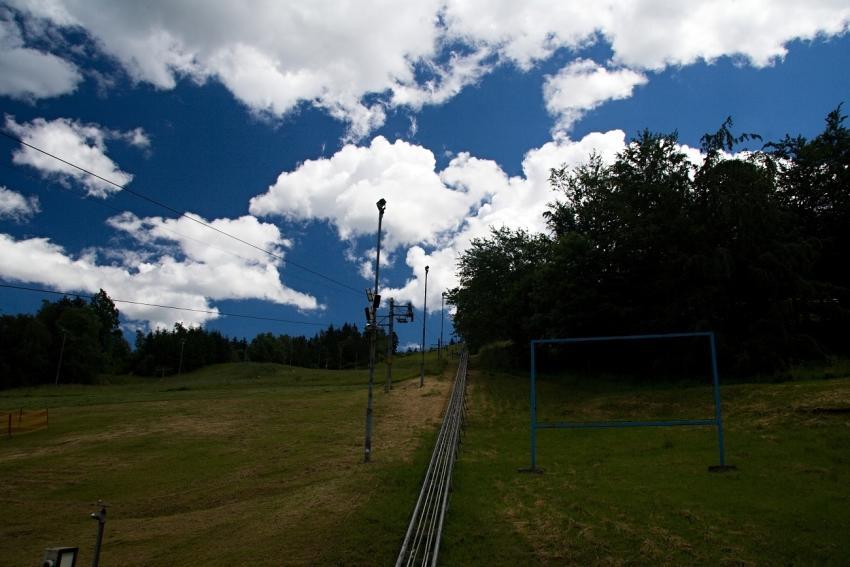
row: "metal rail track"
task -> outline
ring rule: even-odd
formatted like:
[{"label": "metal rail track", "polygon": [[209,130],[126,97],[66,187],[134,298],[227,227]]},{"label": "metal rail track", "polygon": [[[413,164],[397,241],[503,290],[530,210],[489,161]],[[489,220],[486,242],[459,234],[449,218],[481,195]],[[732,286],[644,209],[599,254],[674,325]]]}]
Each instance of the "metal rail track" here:
[{"label": "metal rail track", "polygon": [[396,563],[396,567],[417,565],[428,566],[436,566],[443,525],[451,489],[451,477],[457,454],[459,439],[465,412],[465,396],[468,356],[465,351],[461,357],[456,377],[431,459]]}]

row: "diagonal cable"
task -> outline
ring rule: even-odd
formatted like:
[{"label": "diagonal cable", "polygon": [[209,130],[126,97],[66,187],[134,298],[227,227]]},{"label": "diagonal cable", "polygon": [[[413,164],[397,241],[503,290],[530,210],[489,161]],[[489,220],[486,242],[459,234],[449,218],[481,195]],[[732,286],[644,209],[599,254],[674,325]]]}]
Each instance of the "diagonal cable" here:
[{"label": "diagonal cable", "polygon": [[0,135],[23,145],[115,187],[138,198],[167,210],[173,213],[237,241],[265,253],[286,263],[333,283],[361,296],[362,291],[343,282],[300,264],[287,259],[267,249],[252,243],[216,227],[200,219],[137,191],[133,190],[69,161],[44,150],[25,141],[20,138],[0,129]]}]

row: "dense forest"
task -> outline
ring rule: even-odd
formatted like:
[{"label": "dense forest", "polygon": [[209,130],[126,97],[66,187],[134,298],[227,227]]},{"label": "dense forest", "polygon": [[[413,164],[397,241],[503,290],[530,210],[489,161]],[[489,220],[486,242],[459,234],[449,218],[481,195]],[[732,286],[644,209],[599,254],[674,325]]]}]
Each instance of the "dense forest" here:
[{"label": "dense forest", "polygon": [[119,328],[119,313],[105,292],[102,290],[88,302],[81,299],[64,297],[55,302],[44,301],[36,315],[25,314],[0,316],[0,388],[56,382],[88,383],[100,372],[113,372],[123,369],[130,355],[130,348]]},{"label": "dense forest", "polygon": [[[216,331],[209,331],[200,327],[186,328],[178,323],[173,330],[160,329],[148,333],[136,332],[136,350],[131,354],[128,370],[139,375],[163,375],[194,370],[209,364],[242,361],[267,362],[310,368],[341,369],[346,368],[365,368],[368,363],[369,349],[369,335],[359,331],[355,325],[346,323],[337,328],[332,325],[312,337],[281,335],[262,333],[255,336],[250,343],[245,340],[229,339]],[[386,334],[381,330],[378,335],[377,343],[378,359],[383,360],[386,349]],[[398,347],[398,338],[394,335],[393,349]]]},{"label": "dense forest", "polygon": [[[824,131],[812,140],[791,136],[764,145],[756,134],[734,136],[729,118],[716,133],[702,137],[703,164],[694,166],[677,145],[677,136],[642,132],[609,165],[594,155],[581,167],[553,169],[549,179],[556,196],[545,213],[546,235],[495,227],[488,238],[476,240],[458,261],[459,286],[447,295],[456,309],[455,328],[473,351],[495,341],[510,341],[517,363],[527,359],[529,339],[713,330],[717,333],[721,359],[726,369],[739,374],[770,372],[797,362],[821,359],[831,354],[847,354],[850,349],[850,136],[840,107],[828,115]],[[756,151],[733,153],[745,140],[762,147]],[[611,359],[611,353],[597,346],[597,355]]]},{"label": "dense forest", "polygon": [[[211,364],[244,361],[268,362],[313,368],[365,368],[368,363],[369,335],[346,323],[340,327],[329,326],[312,337],[280,335],[261,333],[251,340],[228,338],[217,331],[177,324],[173,329],[159,329],[146,333],[137,330],[134,351],[125,340],[119,324],[119,312],[105,291],[101,291],[88,302],[80,298],[64,297],[54,302],[44,301],[37,314],[0,315],[0,389],[51,383],[92,383],[100,373],[130,373],[142,376],[163,376],[186,372]],[[387,346],[387,334],[381,329],[377,341],[378,359],[383,361]],[[393,350],[398,348],[398,336],[393,334]]]}]

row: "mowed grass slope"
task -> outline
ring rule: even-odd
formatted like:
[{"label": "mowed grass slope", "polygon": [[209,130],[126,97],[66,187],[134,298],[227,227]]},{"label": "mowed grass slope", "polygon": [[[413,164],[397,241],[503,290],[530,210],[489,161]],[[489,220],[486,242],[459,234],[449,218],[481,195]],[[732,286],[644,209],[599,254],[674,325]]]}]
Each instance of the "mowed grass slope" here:
[{"label": "mowed grass slope", "polygon": [[31,565],[39,561],[46,546],[80,546],[80,565],[90,563],[97,525],[88,517],[99,498],[110,504],[101,559],[102,565],[226,565],[387,564],[395,559],[441,415],[453,372],[451,366],[437,379],[443,368],[430,359],[426,387],[418,389],[419,357],[396,358],[394,390],[383,394],[384,366],[376,372],[373,463],[362,464],[367,371],[320,371],[252,363],[215,366],[179,378],[151,379],[113,378],[110,385],[49,387],[0,392],[0,410],[50,407],[50,429],[0,440],[0,565]]},{"label": "mowed grass slope", "polygon": [[[850,565],[850,378],[766,384],[733,384],[722,388],[728,462],[739,470],[721,474],[706,471],[719,460],[714,427],[538,431],[538,465],[546,470],[543,475],[517,473],[517,468],[529,466],[528,376],[472,370],[470,381],[468,422],[455,472],[454,486],[440,558],[445,565],[776,565],[791,564]],[[550,421],[713,417],[711,388],[677,385],[648,387],[591,384],[561,377],[544,377],[539,384],[540,421]]]}]

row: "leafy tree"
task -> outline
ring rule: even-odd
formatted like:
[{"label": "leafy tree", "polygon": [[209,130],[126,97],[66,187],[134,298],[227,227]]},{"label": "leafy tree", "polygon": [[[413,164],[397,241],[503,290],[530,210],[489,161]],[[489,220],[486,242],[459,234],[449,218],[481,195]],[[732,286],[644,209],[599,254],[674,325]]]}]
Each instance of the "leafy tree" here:
[{"label": "leafy tree", "polygon": [[[604,335],[713,329],[720,334],[721,355],[732,370],[744,373],[773,369],[798,360],[822,356],[826,347],[846,349],[850,272],[846,259],[850,250],[850,178],[850,134],[838,109],[829,115],[825,132],[810,142],[798,137],[767,146],[772,151],[733,155],[738,144],[760,139],[754,134],[734,135],[730,118],[716,132],[703,137],[704,164],[694,167],[679,147],[676,136],[643,132],[608,164],[595,154],[582,167],[553,169],[549,181],[558,195],[544,215],[550,234],[536,235],[495,228],[489,238],[477,240],[458,262],[459,287],[449,292],[449,299],[457,308],[455,327],[472,349],[507,338],[523,353],[532,337]],[[838,338],[831,343],[823,339],[827,334]]]},{"label": "leafy tree", "polygon": [[535,272],[545,260],[549,241],[545,236],[503,228],[492,230],[490,238],[473,240],[469,249],[459,258],[458,269],[460,286],[447,292],[447,302],[459,307],[454,319],[455,329],[470,341],[470,348],[476,349],[493,340],[526,336]]},{"label": "leafy tree", "polygon": [[120,328],[119,311],[104,289],[100,289],[90,302],[90,308],[98,319],[100,324],[98,338],[103,355],[101,371],[116,372],[124,369],[130,354],[130,348]]},{"label": "leafy tree", "polygon": [[809,301],[798,300],[798,316],[802,319],[807,330],[829,347],[846,352],[850,351],[846,338],[846,330],[850,324],[850,266],[846,260],[850,255],[850,138],[850,131],[845,124],[846,118],[840,106],[828,114],[824,131],[812,140],[787,136],[779,142],[767,144],[777,162],[780,197],[786,209],[792,213],[796,230],[813,250],[813,276],[817,284]]},{"label": "leafy tree", "polygon": [[30,315],[0,316],[0,389],[22,386],[30,386],[46,382],[56,367],[55,362],[49,356],[52,338],[49,330],[41,321]]}]

